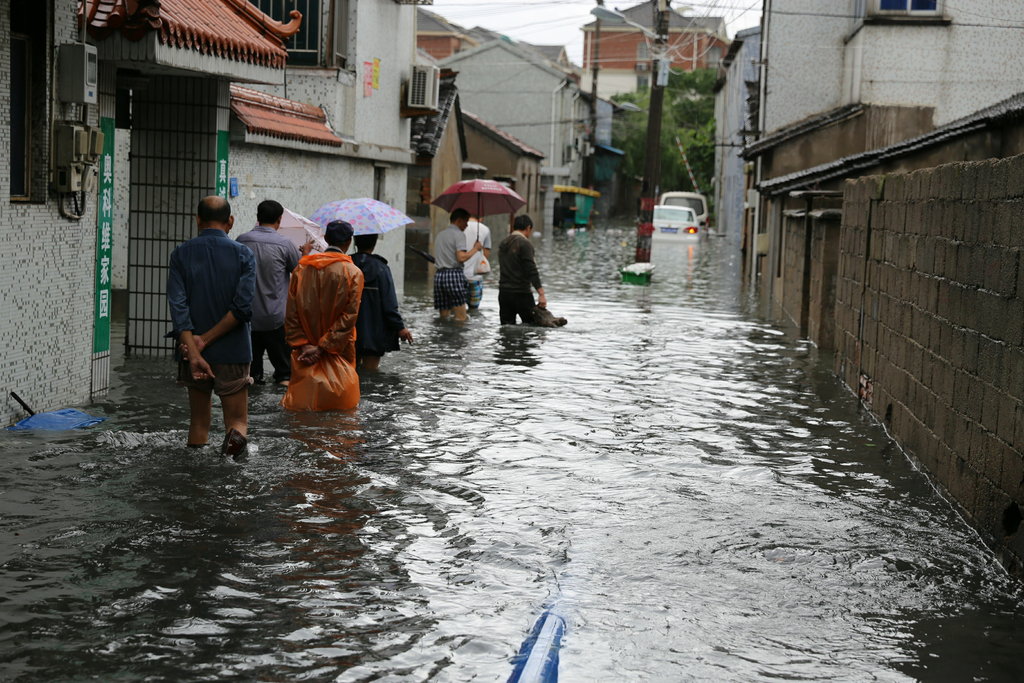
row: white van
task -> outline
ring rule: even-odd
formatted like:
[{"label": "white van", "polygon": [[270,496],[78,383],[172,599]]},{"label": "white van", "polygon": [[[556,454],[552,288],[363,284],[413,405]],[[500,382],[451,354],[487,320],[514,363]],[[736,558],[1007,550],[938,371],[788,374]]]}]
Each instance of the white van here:
[{"label": "white van", "polygon": [[692,209],[696,215],[699,227],[702,231],[706,231],[708,227],[708,204],[705,195],[692,192],[664,192],[660,197],[657,203],[661,205],[686,207]]}]

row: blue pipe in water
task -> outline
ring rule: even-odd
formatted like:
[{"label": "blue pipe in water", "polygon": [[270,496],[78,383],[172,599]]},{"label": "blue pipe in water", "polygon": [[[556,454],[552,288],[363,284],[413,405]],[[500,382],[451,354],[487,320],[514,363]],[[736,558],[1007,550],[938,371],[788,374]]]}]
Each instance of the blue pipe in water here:
[{"label": "blue pipe in water", "polygon": [[549,609],[540,616],[530,634],[522,645],[519,652],[512,660],[516,664],[508,683],[556,683],[558,679],[559,652],[565,629],[565,620]]}]

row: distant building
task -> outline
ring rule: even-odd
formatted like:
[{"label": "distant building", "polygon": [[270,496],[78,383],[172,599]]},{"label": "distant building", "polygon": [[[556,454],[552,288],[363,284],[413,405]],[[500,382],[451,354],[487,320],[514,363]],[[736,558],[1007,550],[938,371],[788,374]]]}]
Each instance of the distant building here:
[{"label": "distant building", "polygon": [[463,119],[470,163],[487,167],[487,177],[506,183],[528,202],[522,210],[539,222],[543,208],[540,201],[541,165],[545,154],[512,135],[492,125],[473,113],[464,110]]},{"label": "distant building", "polygon": [[452,55],[479,45],[482,41],[470,35],[465,29],[450,22],[441,16],[417,6],[416,17],[416,46],[437,60],[444,59]]},{"label": "distant building", "polygon": [[757,125],[757,63],[760,52],[760,27],[755,27],[737,33],[719,67],[719,76],[715,86],[715,169],[714,202],[716,218],[715,231],[739,245],[742,239],[745,222],[752,219],[751,213],[757,205],[748,203],[748,188],[752,187],[753,177],[742,155],[747,140],[752,138]]},{"label": "distant building", "polygon": [[[979,0],[969,7],[944,0],[840,0],[826,12],[808,12],[805,0],[768,0],[764,6],[759,75],[757,138],[749,139],[743,154],[753,165],[760,194],[758,215],[748,240],[747,269],[752,280],[774,302],[784,298],[784,225],[788,212],[828,209],[838,206],[839,198],[820,195],[809,204],[815,193],[840,191],[844,178],[857,176],[857,168],[846,160],[863,158],[865,152],[887,149],[935,130],[1024,91],[1024,56],[1017,27],[1024,23],[1024,4]],[[932,159],[933,164],[969,158],[964,156]]]},{"label": "distant building", "polygon": [[[649,42],[641,30],[619,19],[603,19],[583,26],[584,42],[583,86],[589,92],[594,61],[599,65],[598,96],[608,98],[615,94],[631,92],[650,87],[652,75],[650,71],[652,57]],[[669,16],[668,51],[673,69],[687,71],[717,67],[729,44],[724,17],[690,16],[671,9]],[[648,1],[620,11],[625,18],[654,32],[656,24],[657,0]]]},{"label": "distant building", "polygon": [[588,105],[582,97],[575,72],[550,62],[536,49],[505,39],[495,39],[442,60],[440,65],[458,71],[460,95],[465,109],[473,112],[493,126],[507,132],[530,147],[541,152],[545,157],[541,172],[543,214],[545,222],[552,214],[555,193],[549,189],[557,184],[579,185],[582,179],[584,158],[591,152],[589,138],[591,119]]}]

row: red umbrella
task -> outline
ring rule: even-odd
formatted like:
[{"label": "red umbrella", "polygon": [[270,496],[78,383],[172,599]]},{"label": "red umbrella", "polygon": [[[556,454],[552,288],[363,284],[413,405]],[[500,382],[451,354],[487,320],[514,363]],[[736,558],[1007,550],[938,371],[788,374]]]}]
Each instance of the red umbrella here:
[{"label": "red umbrella", "polygon": [[475,179],[455,183],[434,199],[432,203],[450,212],[457,208],[465,209],[478,217],[495,214],[512,213],[526,204],[525,200],[513,190],[494,180]]}]

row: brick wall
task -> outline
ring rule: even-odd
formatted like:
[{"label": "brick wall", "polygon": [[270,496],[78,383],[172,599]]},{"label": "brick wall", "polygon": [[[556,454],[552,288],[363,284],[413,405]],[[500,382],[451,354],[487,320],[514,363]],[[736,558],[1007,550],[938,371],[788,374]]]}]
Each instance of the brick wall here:
[{"label": "brick wall", "polygon": [[459,51],[461,46],[461,40],[454,36],[438,36],[421,34],[416,37],[417,47],[426,52],[435,59],[443,59]]},{"label": "brick wall", "polygon": [[1024,156],[1001,160],[951,164],[910,173],[865,178],[846,184],[836,297],[837,372],[890,431],[891,435],[923,466],[958,505],[987,540],[1000,549],[1007,564],[1019,570],[1024,551],[1020,526],[1024,461],[1024,288],[1021,282],[1024,235]]},{"label": "brick wall", "polygon": [[[640,31],[616,31],[604,29],[598,42],[598,58],[602,69],[633,69],[638,60],[639,53],[647,55],[642,61],[649,63],[651,59],[649,50],[645,52],[639,52],[640,46],[647,41]],[[694,32],[669,33],[667,46],[668,54],[672,55],[672,68],[690,70],[709,67],[708,59],[711,46],[717,46],[724,52],[728,44],[716,37]],[[590,46],[594,34],[588,31],[585,35],[587,60],[583,68],[591,69]]]}]

